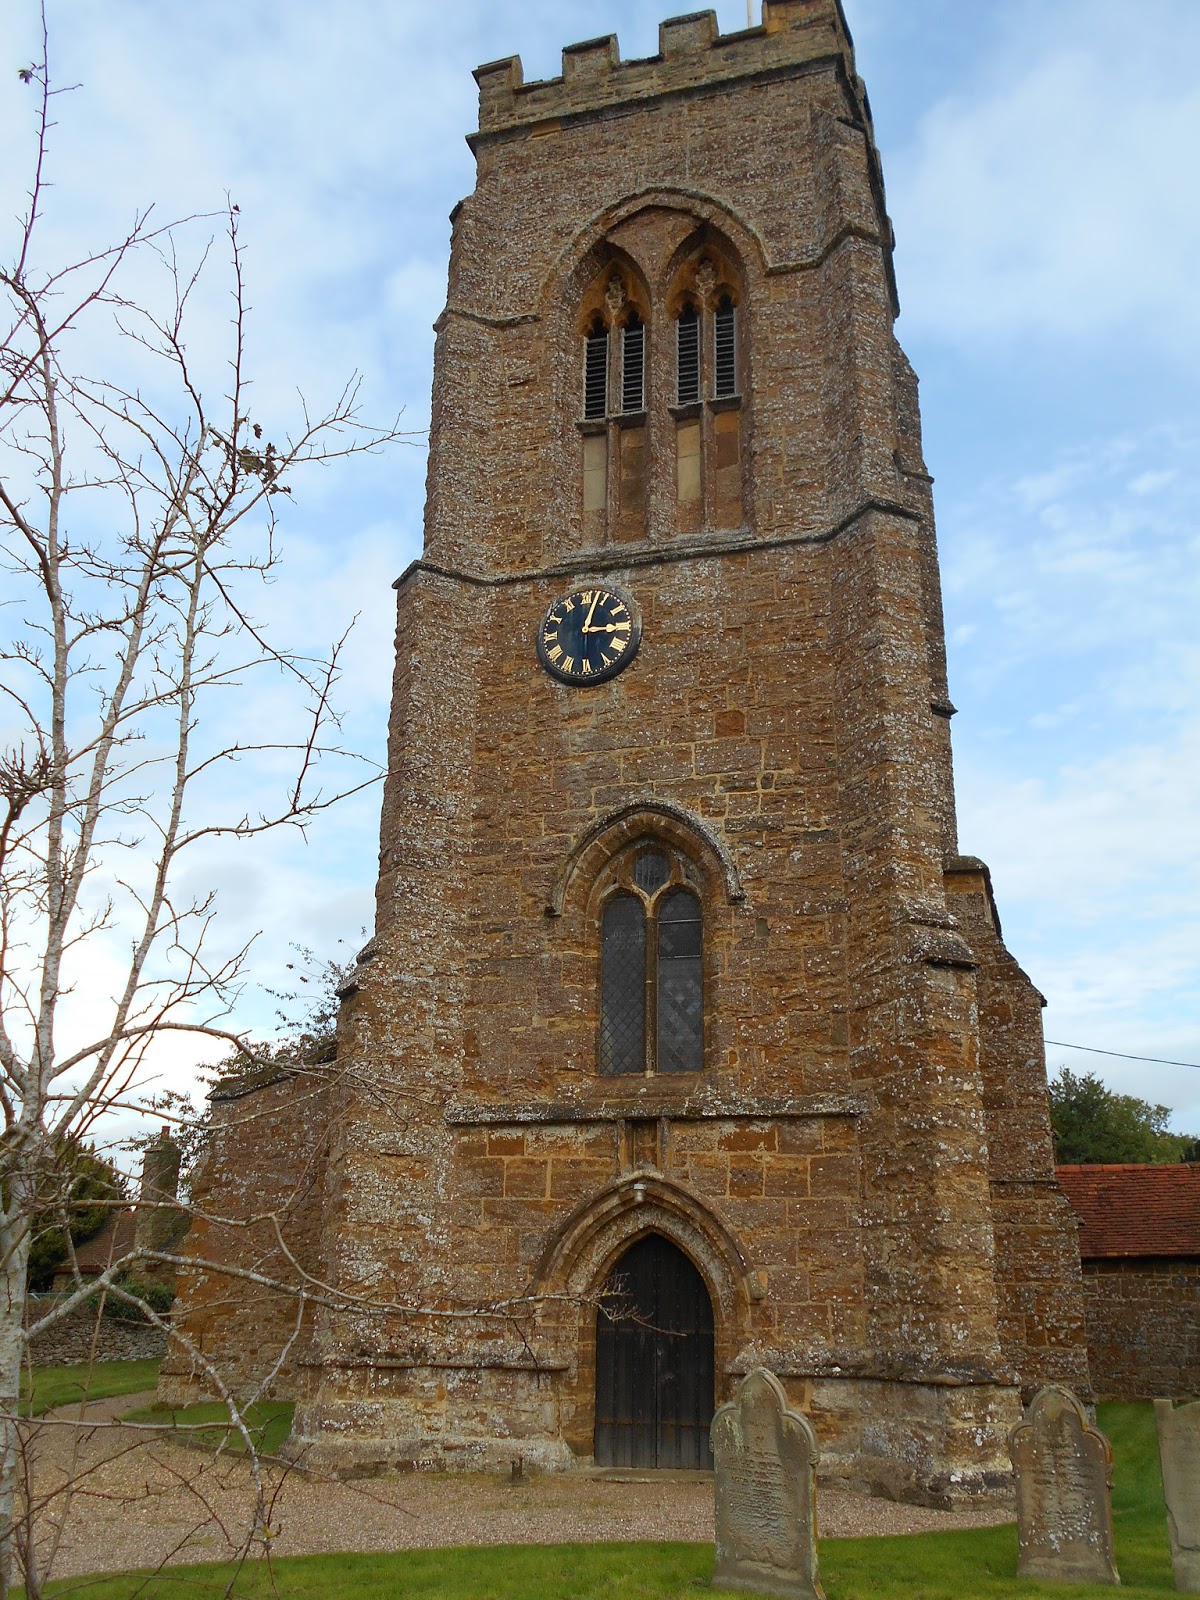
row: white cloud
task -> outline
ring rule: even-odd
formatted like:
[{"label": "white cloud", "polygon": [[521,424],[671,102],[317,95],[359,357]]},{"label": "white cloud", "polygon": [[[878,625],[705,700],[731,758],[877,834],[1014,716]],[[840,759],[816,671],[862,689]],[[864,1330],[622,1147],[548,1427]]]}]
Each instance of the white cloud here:
[{"label": "white cloud", "polygon": [[[1107,333],[1135,342],[1150,340],[1178,360],[1191,361],[1200,345],[1200,304],[1194,292],[1194,263],[1200,248],[1200,210],[1193,204],[1195,152],[1200,146],[1200,87],[1194,69],[1200,50],[1200,11],[1177,0],[1143,0],[1133,27],[1129,7],[1118,0],[1062,0],[1052,7],[1016,5],[991,16],[993,57],[963,88],[927,109],[912,147],[896,153],[889,163],[890,193],[900,228],[900,265],[906,326],[930,338],[993,343],[1026,336],[1061,345]],[[1169,70],[1163,42],[1170,39]]]}]

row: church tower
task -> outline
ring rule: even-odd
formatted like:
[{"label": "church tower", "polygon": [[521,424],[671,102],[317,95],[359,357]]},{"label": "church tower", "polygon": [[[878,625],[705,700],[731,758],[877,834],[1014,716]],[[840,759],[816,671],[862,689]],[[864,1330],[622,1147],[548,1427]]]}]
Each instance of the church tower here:
[{"label": "church tower", "polygon": [[344,1302],[323,1311],[298,1372],[297,1449],[344,1470],[383,1464],[705,1466],[711,1412],[750,1367],[768,1365],[816,1427],[825,1472],[897,1497],[945,1504],[1001,1484],[1022,1390],[1055,1379],[1088,1391],[1077,1246],[1052,1165],[1038,994],[1003,945],[986,866],[958,851],[931,481],[922,458],[915,377],[896,341],[892,241],[868,104],[838,0],[765,0],[762,26],[720,36],[711,11],[663,22],[656,57],[622,62],[614,37],[568,47],[560,78],[525,85],[517,58],[480,67],[476,190],[455,210],[447,305],[438,323],[424,553],[398,580],[397,652],[375,934],[346,993],[318,1209],[322,1270]]}]

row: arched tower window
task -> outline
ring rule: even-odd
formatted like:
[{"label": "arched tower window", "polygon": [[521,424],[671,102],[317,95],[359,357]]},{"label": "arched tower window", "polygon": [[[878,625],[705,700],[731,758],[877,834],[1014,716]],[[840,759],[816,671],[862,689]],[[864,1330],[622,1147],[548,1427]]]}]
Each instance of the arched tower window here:
[{"label": "arched tower window", "polygon": [[689,301],[681,310],[676,322],[676,400],[679,405],[688,405],[699,401],[701,394],[700,359],[701,351],[701,322],[696,306]]},{"label": "arched tower window", "polygon": [[737,394],[737,340],[736,311],[731,297],[727,293],[719,299],[714,314],[714,365],[713,388],[714,398],[727,398]]},{"label": "arched tower window", "polygon": [[600,1050],[600,1072],[604,1075],[636,1074],[645,1071],[645,1020],[646,912],[640,897],[626,892],[616,894],[605,906],[602,921],[601,945],[602,957]]},{"label": "arched tower window", "polygon": [[601,318],[597,316],[592,323],[585,340],[584,387],[584,418],[589,419],[601,419],[606,415],[608,387],[608,332]]},{"label": "arched tower window", "polygon": [[685,861],[648,840],[616,865],[613,890],[605,901],[600,921],[600,1002],[599,1071],[603,1075],[697,1072],[704,1068],[703,945],[701,898],[687,882]]},{"label": "arched tower window", "polygon": [[677,888],[664,895],[657,912],[657,1067],[660,1072],[699,1071],[703,1062],[702,951],[702,919],[699,898],[688,888]]},{"label": "arched tower window", "polygon": [[693,534],[707,528],[740,528],[745,520],[744,474],[745,442],[741,391],[747,375],[746,321],[744,276],[730,249],[707,233],[682,254],[673,274],[666,306],[675,320],[676,391],[672,412],[675,424],[676,484],[676,530]]},{"label": "arched tower window", "polygon": [[621,379],[622,411],[626,413],[640,412],[645,409],[645,328],[635,310],[631,311],[622,330],[622,356]]},{"label": "arched tower window", "polygon": [[647,514],[648,433],[645,414],[648,396],[650,294],[643,278],[630,261],[610,259],[592,280],[581,299],[575,329],[583,345],[583,407],[577,422],[581,437],[581,504],[587,536],[601,544],[613,539],[635,541],[644,538]]}]

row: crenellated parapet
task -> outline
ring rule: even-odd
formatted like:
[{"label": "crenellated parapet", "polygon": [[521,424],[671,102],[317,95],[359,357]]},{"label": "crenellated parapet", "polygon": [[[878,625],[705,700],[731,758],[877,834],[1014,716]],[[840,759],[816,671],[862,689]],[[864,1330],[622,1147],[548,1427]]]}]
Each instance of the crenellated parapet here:
[{"label": "crenellated parapet", "polygon": [[696,12],[659,23],[659,52],[651,58],[622,61],[615,34],[564,47],[561,76],[525,84],[520,57],[510,57],[476,68],[474,75],[479,86],[479,130],[470,142],[542,122],[595,112],[605,107],[704,90],[715,85],[791,70],[831,59],[840,63],[858,111],[867,120],[866,101],[854,72],[853,46],[839,0],[764,0],[761,25],[721,35],[715,11]]}]

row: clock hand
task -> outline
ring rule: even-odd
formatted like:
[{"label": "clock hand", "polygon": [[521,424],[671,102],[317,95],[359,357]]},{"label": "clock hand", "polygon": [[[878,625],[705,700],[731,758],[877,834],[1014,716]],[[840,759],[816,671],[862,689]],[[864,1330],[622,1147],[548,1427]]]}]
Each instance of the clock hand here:
[{"label": "clock hand", "polygon": [[598,589],[594,594],[589,611],[583,625],[582,632],[585,634],[591,631],[590,625],[599,597]]}]

